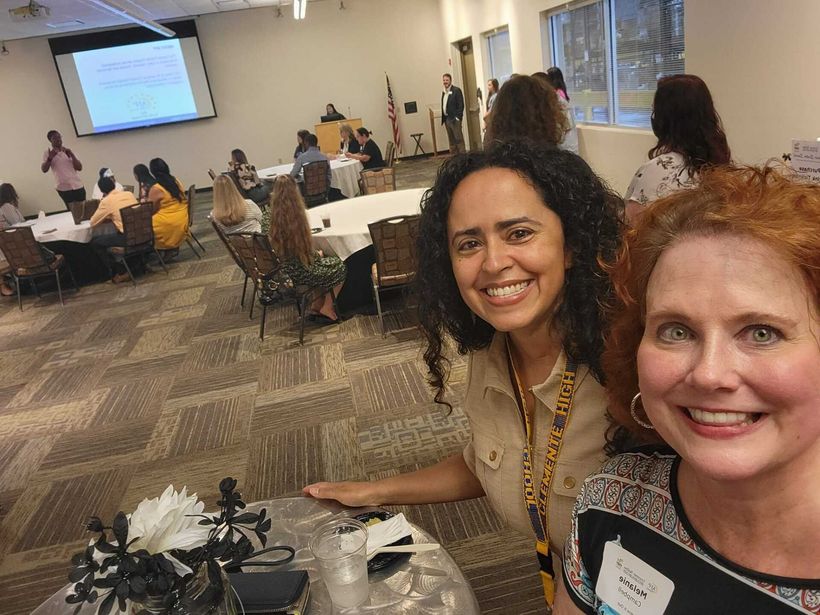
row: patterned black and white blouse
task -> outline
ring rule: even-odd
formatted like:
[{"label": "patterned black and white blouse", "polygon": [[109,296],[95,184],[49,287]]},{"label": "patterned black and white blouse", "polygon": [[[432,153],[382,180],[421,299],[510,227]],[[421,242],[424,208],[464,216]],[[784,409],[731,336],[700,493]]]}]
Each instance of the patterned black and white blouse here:
[{"label": "patterned black and white blouse", "polygon": [[627,190],[625,197],[626,202],[632,200],[645,206],[656,200],[679,190],[693,188],[697,182],[697,175],[691,175],[686,166],[684,157],[674,151],[657,156],[641,166],[634,176]]},{"label": "patterned black and white blouse", "polygon": [[[614,542],[674,583],[670,601],[664,611],[664,615],[723,615],[732,614],[777,615],[820,614],[820,579],[794,579],[774,576],[747,569],[721,556],[700,537],[687,518],[677,490],[677,477],[680,458],[669,449],[658,451],[634,452],[616,456],[606,462],[599,472],[587,478],[577,500],[573,514],[572,529],[565,545],[563,575],[568,594],[579,609],[588,615],[617,615],[618,611],[596,594],[597,581],[602,577],[603,552],[607,542]],[[776,531],[775,521],[771,530]]]}]

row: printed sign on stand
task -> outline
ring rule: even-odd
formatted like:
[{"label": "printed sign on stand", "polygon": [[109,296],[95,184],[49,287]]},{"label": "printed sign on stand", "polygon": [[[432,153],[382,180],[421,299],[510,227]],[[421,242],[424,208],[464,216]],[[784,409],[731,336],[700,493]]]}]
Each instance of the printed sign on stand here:
[{"label": "printed sign on stand", "polygon": [[814,183],[820,183],[820,142],[815,140],[805,140],[793,139],[792,143],[791,166],[801,180],[808,181]]}]

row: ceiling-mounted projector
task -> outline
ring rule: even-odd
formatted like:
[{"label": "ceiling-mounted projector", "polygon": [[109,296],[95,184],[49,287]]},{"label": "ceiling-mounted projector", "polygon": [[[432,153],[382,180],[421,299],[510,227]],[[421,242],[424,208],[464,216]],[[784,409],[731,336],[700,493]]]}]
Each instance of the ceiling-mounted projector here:
[{"label": "ceiling-mounted projector", "polygon": [[32,0],[29,4],[16,8],[9,9],[9,14],[12,21],[25,21],[42,18],[46,18],[50,15],[50,11],[49,7],[40,4]]}]

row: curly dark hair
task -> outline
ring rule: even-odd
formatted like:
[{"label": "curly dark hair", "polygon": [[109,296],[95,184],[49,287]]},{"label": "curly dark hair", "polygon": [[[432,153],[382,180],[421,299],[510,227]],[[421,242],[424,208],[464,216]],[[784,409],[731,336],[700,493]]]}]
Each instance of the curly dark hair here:
[{"label": "curly dark hair", "polygon": [[505,82],[498,92],[487,123],[485,142],[504,141],[527,138],[545,144],[557,145],[562,142],[569,127],[555,91],[551,86],[535,77],[518,75]]},{"label": "curly dark hair", "polygon": [[731,153],[720,118],[715,108],[711,94],[705,82],[699,76],[688,74],[665,76],[658,81],[653,103],[651,122],[654,134],[658,137],[658,143],[648,152],[649,158],[671,152],[677,152],[683,156],[688,170],[692,173],[699,173],[704,167],[728,164],[731,158]]},{"label": "curly dark hair", "polygon": [[499,143],[490,151],[469,153],[451,158],[440,167],[434,186],[424,194],[417,246],[418,259],[417,276],[420,323],[427,342],[424,358],[429,372],[428,382],[436,389],[435,402],[450,406],[443,398],[450,362],[443,354],[444,336],[452,337],[460,355],[487,347],[496,331],[491,325],[474,314],[461,297],[453,272],[448,248],[447,221],[452,196],[458,185],[470,174],[489,168],[505,168],[513,170],[534,187],[545,203],[561,220],[566,247],[572,253],[572,263],[565,276],[562,302],[557,310],[555,322],[562,335],[564,351],[575,361],[587,364],[596,379],[603,384],[604,377],[600,362],[605,330],[604,308],[610,301],[612,290],[610,279],[601,266],[613,261],[621,239],[623,202],[590,168],[581,158],[570,152],[526,140]]}]

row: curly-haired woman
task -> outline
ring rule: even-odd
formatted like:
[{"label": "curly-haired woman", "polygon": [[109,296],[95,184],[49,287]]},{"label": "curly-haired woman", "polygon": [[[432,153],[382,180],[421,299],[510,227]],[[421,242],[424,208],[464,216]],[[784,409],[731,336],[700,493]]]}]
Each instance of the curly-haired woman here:
[{"label": "curly-haired woman", "polygon": [[[620,240],[620,198],[608,189],[580,157],[565,151],[520,141],[452,158],[442,165],[435,184],[423,199],[418,248],[420,320],[428,344],[424,356],[437,402],[443,403],[450,362],[445,355],[446,340],[452,339],[459,355],[469,355],[469,372],[463,408],[470,422],[472,439],[464,451],[423,470],[367,483],[319,483],[307,486],[305,492],[315,497],[336,499],[348,505],[365,505],[444,502],[487,496],[493,509],[510,527],[539,540],[543,570],[549,569],[550,548],[558,554],[568,531],[576,487],[604,456],[608,422],[600,361],[605,324],[601,312],[611,295],[610,281],[600,267],[613,259]],[[552,600],[547,579],[544,594]],[[532,478],[526,489],[525,476]]]},{"label": "curly-haired woman", "polygon": [[502,142],[518,139],[530,139],[538,143],[556,146],[562,142],[569,127],[555,90],[547,83],[537,78],[524,75],[516,75],[501,86],[488,119],[484,140],[485,149],[491,147],[494,141]]},{"label": "curly-haired woman", "polygon": [[661,78],[658,82],[654,98],[651,122],[654,134],[658,137],[658,142],[648,153],[650,160],[638,169],[625,194],[627,220],[631,223],[654,201],[678,190],[691,188],[697,184],[699,174],[708,167],[730,163],[731,154],[720,118],[715,108],[711,94],[705,82],[695,75],[683,74]]}]

